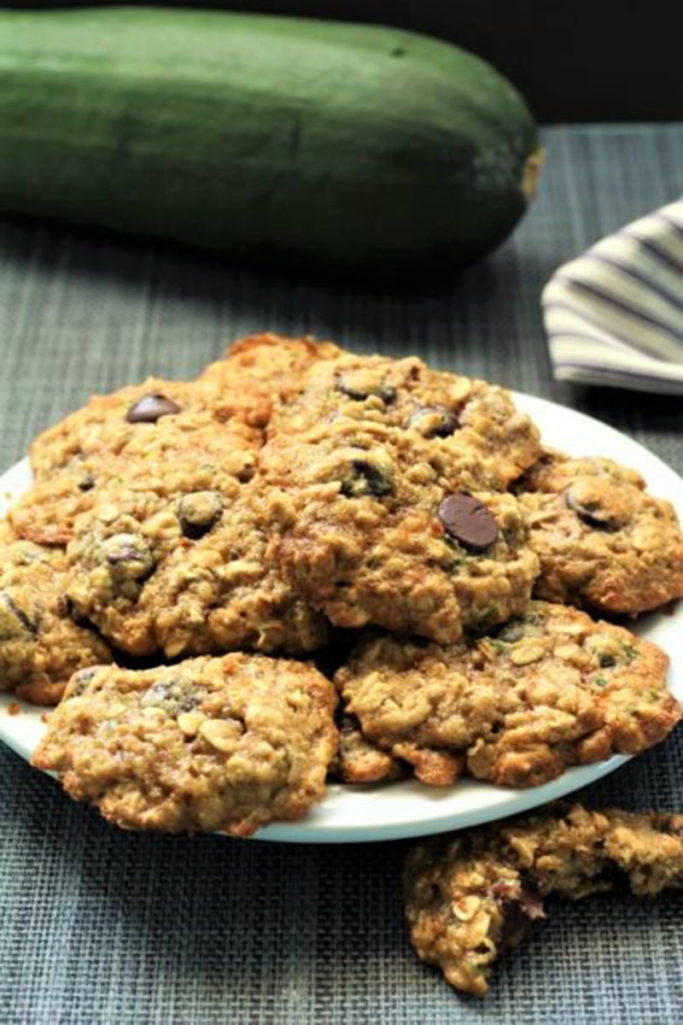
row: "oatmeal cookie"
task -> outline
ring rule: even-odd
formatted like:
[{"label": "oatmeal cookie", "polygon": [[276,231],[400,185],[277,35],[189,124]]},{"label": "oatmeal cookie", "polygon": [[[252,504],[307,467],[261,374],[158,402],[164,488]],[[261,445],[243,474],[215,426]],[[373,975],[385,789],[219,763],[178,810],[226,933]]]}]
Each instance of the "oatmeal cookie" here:
[{"label": "oatmeal cookie", "polygon": [[277,563],[294,589],[339,627],[356,628],[372,623],[396,631],[411,631],[443,643],[457,640],[468,627],[482,629],[502,622],[525,607],[538,569],[537,557],[526,545],[526,524],[514,496],[503,493],[468,492],[456,486],[450,491],[428,463],[420,460],[406,433],[399,449],[364,428],[350,429],[350,421],[342,419],[321,427],[319,439],[295,439],[276,446],[270,442],[261,453],[259,487],[255,492],[256,513],[270,534],[269,561]]},{"label": "oatmeal cookie", "polygon": [[237,492],[235,485],[250,480],[254,473],[261,439],[259,432],[240,421],[217,422],[209,410],[178,418],[166,429],[144,433],[129,440],[121,454],[98,455],[81,459],[61,470],[39,479],[10,509],[8,515],[14,529],[19,536],[40,544],[65,546],[74,538],[77,520],[83,523],[86,515],[116,503],[121,492],[147,492],[147,515],[162,511],[167,504],[185,493],[211,489],[227,496]]},{"label": "oatmeal cookie", "polygon": [[503,490],[540,456],[539,432],[528,416],[517,411],[508,392],[500,387],[452,373],[432,370],[416,357],[400,359],[343,353],[314,361],[304,375],[297,393],[274,409],[269,428],[269,435],[299,435],[342,418],[388,439],[396,434],[404,441],[403,452],[415,448],[443,480],[464,482],[482,491]]},{"label": "oatmeal cookie", "polygon": [[58,709],[50,716],[47,733],[33,758],[36,767],[57,772],[68,795],[95,804],[105,817],[120,827],[169,831],[218,830],[245,837],[269,821],[302,818],[313,803],[324,798],[326,769],[337,748],[337,734],[333,719],[335,695],[331,684],[309,664],[236,653],[219,658],[197,658],[171,666],[135,672],[113,666],[81,671],[74,676]]},{"label": "oatmeal cookie", "polygon": [[244,482],[253,476],[264,428],[270,418],[273,402],[293,389],[300,375],[316,359],[329,358],[341,351],[331,343],[316,344],[310,339],[294,340],[268,334],[246,338],[229,349],[229,357],[209,366],[196,382],[174,382],[152,378],[138,386],[124,388],[109,396],[94,396],[87,405],[38,437],[31,447],[31,460],[37,479],[33,487],[12,508],[9,516],[18,535],[39,544],[64,545],[72,539],[75,519],[98,504],[103,489],[143,472],[147,463],[154,471],[162,464],[169,466],[183,459],[214,469],[214,490],[221,490],[219,477],[227,475]]},{"label": "oatmeal cookie", "polygon": [[[253,476],[263,432],[229,407],[226,393],[204,386],[152,381],[105,398],[98,397],[36,441],[32,458],[38,476],[31,489],[14,504],[8,515],[17,534],[41,544],[66,545],[72,538],[76,519],[103,501],[103,491],[119,488],[121,482],[140,481],[148,471],[152,476],[175,466],[174,479],[180,479],[180,465],[214,479],[213,488],[221,489],[223,478],[245,482]],[[243,385],[239,401],[245,409],[257,407],[259,400]],[[185,490],[192,490],[191,479]]]},{"label": "oatmeal cookie", "polygon": [[[152,494],[152,513],[148,516],[147,503],[152,481],[147,474],[140,492],[123,490],[77,525],[76,536],[67,549],[69,568],[68,597],[79,614],[90,619],[115,646],[137,656],[162,650],[166,656],[214,653],[240,648],[300,654],[322,647],[326,638],[326,622],[291,590],[280,574],[277,565],[267,560],[268,536],[257,521],[243,490],[216,492],[208,479],[204,489],[177,495],[158,512]],[[168,497],[169,477],[162,470],[159,483]],[[191,479],[181,471],[179,487]]]},{"label": "oatmeal cookie", "polygon": [[541,573],[535,585],[535,594],[545,599],[581,605],[610,614],[639,614],[683,595],[683,535],[670,502],[653,498],[645,490],[645,483],[638,474],[607,459],[595,458],[573,459],[551,452],[529,471],[518,484],[520,501],[528,519],[530,530],[529,542],[540,558]]},{"label": "oatmeal cookie", "polygon": [[592,812],[579,805],[558,804],[515,820],[430,841],[415,847],[407,856],[404,877],[405,908],[413,946],[421,960],[440,966],[447,981],[457,989],[483,998],[488,991],[491,970],[497,958],[520,943],[533,921],[546,917],[540,898],[552,894],[575,899],[612,888],[616,880],[622,877],[636,896],[654,896],[669,888],[683,888],[683,814],[635,813],[613,809]]},{"label": "oatmeal cookie", "polygon": [[444,647],[389,637],[372,637],[362,642],[334,679],[350,713],[358,718],[364,734],[392,755],[412,763],[419,779],[437,786],[452,783],[463,768],[476,778],[514,787],[535,786],[560,776],[569,765],[599,762],[614,753],[637,754],[662,740],[677,724],[682,710],[666,687],[667,656],[653,644],[609,623],[595,622],[579,610],[533,601],[524,616],[508,623],[495,634]]},{"label": "oatmeal cookie", "polygon": [[344,714],[340,717],[339,728],[339,749],[330,766],[330,775],[346,783],[368,783],[387,782],[403,775],[401,764],[388,752],[383,750],[364,735],[357,720],[352,716]]},{"label": "oatmeal cookie", "polygon": [[0,548],[0,690],[14,690],[21,699],[47,705],[58,703],[71,674],[82,667],[111,661],[111,654],[107,645],[89,628],[74,622],[65,595],[65,566],[63,554],[45,549],[23,540],[5,540]]},{"label": "oatmeal cookie", "polygon": [[254,428],[264,428],[270,419],[274,396],[290,394],[304,370],[317,360],[331,358],[343,352],[331,342],[315,343],[311,338],[291,339],[272,334],[251,335],[229,347],[225,357],[210,364],[195,381],[170,381],[151,377],[141,384],[122,388],[111,394],[93,396],[84,407],[41,433],[32,444],[30,451],[32,467],[37,478],[91,458],[120,455],[132,445],[147,447],[158,433],[176,433],[193,428],[192,418],[199,413],[209,413],[217,425],[237,420]]},{"label": "oatmeal cookie", "polygon": [[538,437],[528,418],[517,414],[505,391],[450,374],[429,371],[420,360],[346,355],[313,363],[303,377],[300,392],[275,408],[259,460],[259,515],[273,533],[270,558],[278,563],[294,588],[338,626],[353,629],[370,623],[401,631],[413,631],[444,643],[459,639],[464,629],[491,627],[523,609],[538,568],[535,557],[526,544],[526,527],[514,497],[500,491],[536,457]]},{"label": "oatmeal cookie", "polygon": [[87,404],[38,436],[30,448],[31,465],[37,479],[91,460],[95,463],[128,453],[140,454],[156,447],[163,451],[166,434],[174,439],[170,444],[178,443],[183,434],[195,432],[198,423],[202,426],[241,423],[260,432],[270,416],[270,402],[264,404],[262,391],[243,381],[241,387],[227,388],[205,382],[188,382],[149,378],[141,384],[125,387],[108,395],[94,395]]},{"label": "oatmeal cookie", "polygon": [[222,389],[239,387],[247,381],[250,387],[259,386],[263,391],[264,401],[269,404],[290,398],[299,390],[303,373],[316,361],[332,359],[343,354],[343,350],[330,341],[316,342],[311,336],[295,339],[271,333],[263,333],[248,336],[229,346],[223,358],[208,365],[199,377],[198,381],[215,383]]}]

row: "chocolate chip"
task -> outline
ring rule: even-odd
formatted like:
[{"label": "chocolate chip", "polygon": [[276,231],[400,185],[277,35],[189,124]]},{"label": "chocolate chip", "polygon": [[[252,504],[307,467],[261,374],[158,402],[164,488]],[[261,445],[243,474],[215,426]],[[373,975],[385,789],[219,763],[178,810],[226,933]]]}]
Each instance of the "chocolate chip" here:
[{"label": "chocolate chip", "polygon": [[590,486],[590,482],[580,482],[568,489],[565,494],[565,503],[584,523],[593,528],[605,530],[616,530],[622,525],[623,517],[620,510],[613,509],[605,502],[605,496],[595,492]]},{"label": "chocolate chip", "polygon": [[464,493],[455,493],[445,498],[441,503],[438,510],[438,516],[447,533],[468,549],[479,552],[484,550],[494,543],[498,536],[498,528],[495,518],[488,508],[472,496]]},{"label": "chocolate chip", "polygon": [[81,492],[87,492],[91,490],[95,487],[96,483],[95,478],[93,474],[89,472],[78,482],[78,487]]},{"label": "chocolate chip", "polygon": [[359,459],[352,461],[348,477],[342,482],[341,493],[348,497],[360,497],[366,495],[380,497],[391,492],[393,487],[392,483],[379,467],[368,461]]},{"label": "chocolate chip", "polygon": [[396,396],[396,389],[392,386],[386,384],[375,376],[371,371],[359,370],[347,372],[341,375],[336,384],[337,389],[355,401],[362,401],[372,396],[378,397],[386,404],[393,402]]},{"label": "chocolate chip", "polygon": [[112,549],[107,552],[107,561],[112,565],[122,562],[134,560],[138,558],[138,553],[135,548],[130,545],[122,544],[117,547]]},{"label": "chocolate chip", "polygon": [[188,494],[181,499],[178,506],[178,516],[183,534],[190,539],[198,539],[208,532],[221,517],[223,509],[223,500],[220,493],[213,491],[202,491]]},{"label": "chocolate chip", "polygon": [[154,557],[149,547],[143,539],[134,534],[120,533],[107,538],[101,543],[107,563],[124,576],[136,579],[144,578],[152,571],[154,564]]},{"label": "chocolate chip", "polygon": [[141,707],[161,707],[171,716],[175,717],[184,712],[192,711],[200,703],[195,682],[187,677],[178,675],[169,677],[156,682],[143,695],[140,702]]},{"label": "chocolate chip", "polygon": [[128,409],[125,419],[131,423],[156,423],[161,417],[179,413],[182,408],[172,400],[160,393],[152,393],[142,397]]},{"label": "chocolate chip", "polygon": [[415,429],[426,438],[439,437],[443,438],[452,435],[459,426],[458,420],[455,414],[442,405],[419,407],[409,418],[408,427]]},{"label": "chocolate chip", "polygon": [[91,624],[87,617],[80,612],[71,597],[63,595],[60,599],[60,611],[63,610],[63,614],[71,620],[75,625],[88,628]]},{"label": "chocolate chip", "polygon": [[495,639],[508,643],[515,643],[521,640],[524,635],[524,625],[518,621],[512,621],[498,631]]},{"label": "chocolate chip", "polygon": [[91,667],[80,670],[73,675],[69,682],[68,697],[78,696],[83,694],[87,688],[87,686],[92,680],[96,672],[96,668]]},{"label": "chocolate chip", "polygon": [[546,917],[542,901],[535,891],[512,880],[508,881],[500,880],[493,884],[491,892],[504,915],[499,943],[499,951],[504,952],[518,946],[530,927],[530,923]]},{"label": "chocolate chip", "polygon": [[10,621],[18,624],[22,630],[34,635],[37,634],[39,627],[39,621],[34,622],[29,616],[24,609],[20,607],[8,591],[4,591],[0,593],[0,606],[4,606],[9,614]]}]

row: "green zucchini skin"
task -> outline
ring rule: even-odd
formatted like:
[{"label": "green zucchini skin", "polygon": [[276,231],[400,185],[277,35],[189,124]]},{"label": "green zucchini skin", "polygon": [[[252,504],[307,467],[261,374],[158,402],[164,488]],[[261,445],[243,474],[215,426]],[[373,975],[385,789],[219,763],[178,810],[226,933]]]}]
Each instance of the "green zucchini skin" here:
[{"label": "green zucchini skin", "polygon": [[490,251],[507,236],[527,207],[523,178],[538,144],[534,122],[518,92],[486,63],[446,43],[393,28],[209,11],[129,7],[39,12],[0,11],[0,210],[47,217],[222,250],[240,258],[380,272],[466,264]]}]

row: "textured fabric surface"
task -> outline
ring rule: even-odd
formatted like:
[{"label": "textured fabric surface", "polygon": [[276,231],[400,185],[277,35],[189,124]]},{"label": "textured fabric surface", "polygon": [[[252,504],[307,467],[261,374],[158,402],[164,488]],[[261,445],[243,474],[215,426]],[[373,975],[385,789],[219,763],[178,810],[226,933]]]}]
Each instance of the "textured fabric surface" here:
[{"label": "textured fabric surface", "polygon": [[611,385],[650,392],[683,395],[683,199],[668,204],[602,239],[582,255],[557,269],[541,296],[553,373],[558,380]]},{"label": "textured fabric surface", "polygon": [[[5,1025],[207,1025],[220,1022],[337,1025],[341,1023],[565,1023],[678,1021],[683,1000],[683,897],[674,895],[657,902],[596,898],[575,905],[559,904],[525,947],[501,964],[484,1006],[458,996],[413,956],[403,924],[398,881],[405,843],[337,847],[299,847],[210,837],[187,838],[119,833],[6,750],[0,749],[0,1021]],[[683,126],[550,128],[545,134],[549,160],[537,203],[514,237],[489,261],[431,292],[338,289],[236,271],[209,257],[16,222],[0,223],[0,464],[8,466],[21,456],[34,433],[78,405],[94,390],[107,390],[149,374],[190,375],[220,352],[229,339],[259,328],[334,337],[354,349],[399,355],[417,352],[438,366],[453,367],[572,405],[623,430],[683,472],[683,405],[679,399],[553,383],[542,328],[539,291],[557,266],[615,228],[675,198],[683,189]],[[585,792],[585,798],[635,808],[683,809],[683,729],[666,743]]]}]

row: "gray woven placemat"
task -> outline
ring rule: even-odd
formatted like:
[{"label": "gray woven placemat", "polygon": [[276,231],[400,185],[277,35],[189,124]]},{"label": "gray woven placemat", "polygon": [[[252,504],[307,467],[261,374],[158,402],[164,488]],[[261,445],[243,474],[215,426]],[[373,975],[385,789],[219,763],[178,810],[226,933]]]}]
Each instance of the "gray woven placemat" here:
[{"label": "gray woven placemat", "polygon": [[[635,1022],[656,1025],[679,1020],[683,997],[682,897],[640,903],[620,897],[560,905],[525,947],[502,964],[484,1007],[453,994],[434,971],[419,964],[409,948],[402,922],[398,880],[405,843],[344,847],[299,847],[205,837],[190,839],[117,832],[4,749],[0,751],[0,1020],[5,1025],[192,1025],[229,1022],[321,1025],[380,1022],[395,1025],[492,1022],[554,1023]],[[206,256],[0,221],[0,464],[6,467],[22,455],[35,432],[81,403],[93,390],[106,390],[150,374],[190,376],[234,337],[259,328],[336,337],[352,348],[401,354],[417,352],[439,366],[453,367],[573,405],[626,431],[683,472],[683,405],[680,400],[555,385],[550,378],[538,299],[541,286],[556,266],[617,227],[683,192],[683,126],[564,127],[546,131],[548,162],[540,198],[510,244],[456,283],[430,292],[337,290],[235,271]],[[683,734],[679,730],[667,743],[590,789],[590,799],[638,807],[683,808]]]}]

